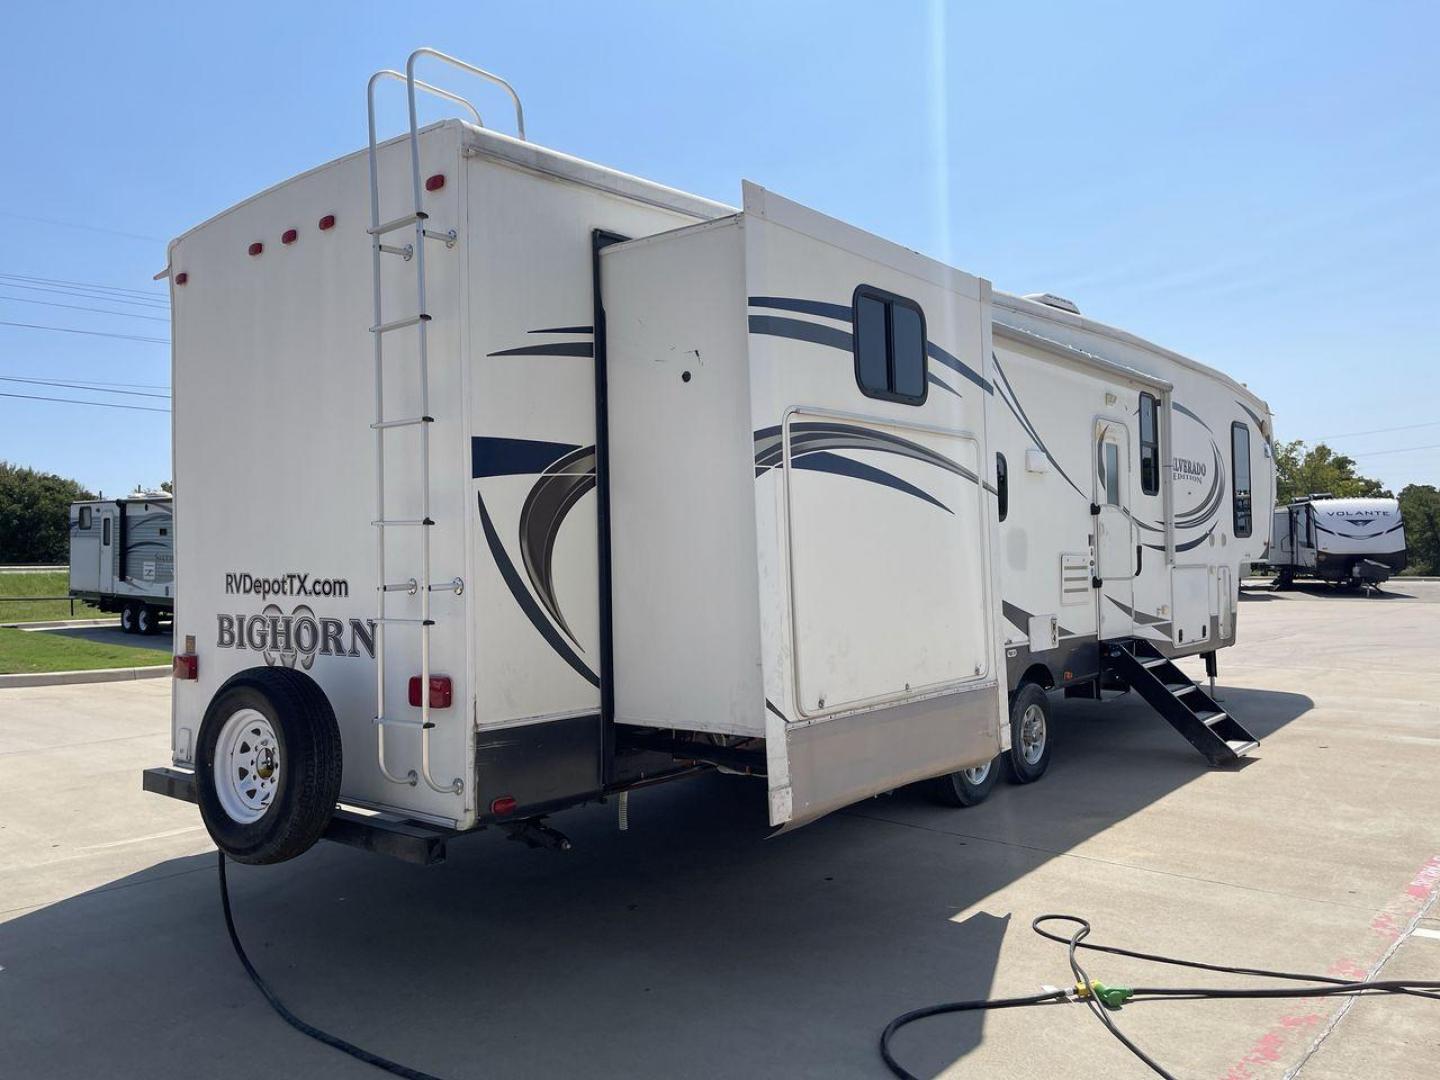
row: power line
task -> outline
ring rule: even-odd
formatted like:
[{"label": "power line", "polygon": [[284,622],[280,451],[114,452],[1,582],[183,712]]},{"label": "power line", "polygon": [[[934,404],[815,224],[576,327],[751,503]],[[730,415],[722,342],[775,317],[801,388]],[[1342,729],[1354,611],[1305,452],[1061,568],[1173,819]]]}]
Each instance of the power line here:
[{"label": "power line", "polygon": [[64,380],[47,380],[22,377],[0,376],[0,381],[86,390],[118,395],[147,397],[169,400],[171,395],[167,393],[162,394],[136,390],[112,389],[104,385]]},{"label": "power line", "polygon": [[0,376],[11,381],[55,381],[101,387],[118,387],[134,389],[159,390],[169,391],[171,387],[167,384],[141,384],[125,382],[108,382],[88,379],[82,380],[69,379],[53,380],[36,380],[28,377]]},{"label": "power line", "polygon": [[153,407],[104,402],[11,393],[0,391],[0,397],[95,406],[138,411],[145,411],[169,414],[172,410]]},{"label": "power line", "polygon": [[154,302],[120,294],[97,292],[79,288],[33,285],[15,281],[0,280],[0,284],[7,288],[78,298],[130,305],[144,309],[160,311],[169,311],[169,302]]},{"label": "power line", "polygon": [[131,296],[168,304],[168,297],[152,289],[140,289],[67,279],[54,279],[32,275],[6,273],[0,272],[0,278],[46,285],[50,285],[126,294]]},{"label": "power line", "polygon": [[1429,444],[1429,445],[1405,448],[1398,448],[1348,453],[1345,456],[1353,457],[1370,456],[1436,449],[1440,449],[1440,444]]},{"label": "power line", "polygon": [[117,311],[87,306],[64,304],[59,302],[40,300],[23,297],[15,297],[0,295],[1,300],[92,312],[116,316],[134,318],[169,323],[169,318],[158,316],[147,316],[142,314]]},{"label": "power line", "polygon": [[86,335],[165,344],[170,344],[169,339],[156,338],[107,332],[53,326],[41,324],[34,324],[6,321],[0,321],[0,326],[7,326]]},{"label": "power line", "polygon": [[1440,425],[1440,420],[1422,423],[1347,433],[1322,437],[1321,441],[1328,439],[1336,439],[1356,437],[1381,433],[1409,430]]},{"label": "power line", "polygon": [[165,243],[164,238],[143,234],[139,234],[92,225],[1,211],[0,216],[42,224],[107,234],[150,242]]}]

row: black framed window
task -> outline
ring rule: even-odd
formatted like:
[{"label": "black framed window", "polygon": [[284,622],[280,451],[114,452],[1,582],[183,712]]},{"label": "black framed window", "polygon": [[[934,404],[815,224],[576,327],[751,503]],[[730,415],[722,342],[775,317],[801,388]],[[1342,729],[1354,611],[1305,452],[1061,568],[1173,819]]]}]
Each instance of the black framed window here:
[{"label": "black framed window", "polygon": [[1140,466],[1142,492],[1146,495],[1158,495],[1160,487],[1160,460],[1159,456],[1158,407],[1157,399],[1151,394],[1141,392],[1139,399]]},{"label": "black framed window", "polygon": [[78,528],[82,530],[90,530],[92,527],[92,507],[84,506],[79,509]]},{"label": "black framed window", "polygon": [[108,515],[102,518],[102,545],[109,545],[111,541],[111,519]]},{"label": "black framed window", "polygon": [[914,301],[867,285],[861,285],[855,291],[852,302],[853,340],[856,379],[861,391],[870,397],[918,405],[926,400],[928,372],[926,349],[927,338],[923,311]]},{"label": "black framed window", "polygon": [[1235,421],[1232,425],[1232,496],[1234,533],[1237,538],[1249,537],[1252,533],[1252,500],[1250,446],[1250,433],[1247,425]]},{"label": "black framed window", "polygon": [[998,510],[998,520],[1003,522],[1006,518],[1008,513],[1008,466],[1003,453],[996,453],[996,486]]}]

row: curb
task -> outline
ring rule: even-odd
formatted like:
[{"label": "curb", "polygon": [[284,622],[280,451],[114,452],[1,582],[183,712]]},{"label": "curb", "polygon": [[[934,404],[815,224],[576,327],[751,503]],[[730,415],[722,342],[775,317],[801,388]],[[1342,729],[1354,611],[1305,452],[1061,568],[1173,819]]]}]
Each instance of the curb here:
[{"label": "curb", "polygon": [[12,622],[0,623],[0,628],[26,630],[41,630],[75,628],[92,628],[116,627],[120,625],[119,620],[113,617],[106,617],[101,619],[69,620],[57,620],[34,622]]},{"label": "curb", "polygon": [[47,686],[112,682],[165,677],[171,674],[172,668],[169,664],[156,666],[41,673],[0,674],[0,688]]}]

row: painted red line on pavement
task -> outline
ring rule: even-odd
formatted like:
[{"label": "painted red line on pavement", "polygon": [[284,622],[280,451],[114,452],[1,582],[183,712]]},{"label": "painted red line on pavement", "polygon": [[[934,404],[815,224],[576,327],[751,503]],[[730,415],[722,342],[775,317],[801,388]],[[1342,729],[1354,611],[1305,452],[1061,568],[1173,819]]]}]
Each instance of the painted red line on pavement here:
[{"label": "painted red line on pavement", "polygon": [[[1359,981],[1369,978],[1374,968],[1385,956],[1387,949],[1397,941],[1411,921],[1440,889],[1440,855],[1436,855],[1420,867],[1412,881],[1389,908],[1377,913],[1370,923],[1374,947],[1367,963],[1349,956],[1338,959],[1325,970],[1329,976]],[[1307,1032],[1321,1024],[1324,1018],[1320,1012],[1284,1015],[1252,1044],[1240,1059],[1221,1075],[1224,1080],[1254,1080],[1279,1062],[1297,1036],[1308,1038]],[[1308,999],[1305,1003],[1320,1006],[1326,999]]]}]

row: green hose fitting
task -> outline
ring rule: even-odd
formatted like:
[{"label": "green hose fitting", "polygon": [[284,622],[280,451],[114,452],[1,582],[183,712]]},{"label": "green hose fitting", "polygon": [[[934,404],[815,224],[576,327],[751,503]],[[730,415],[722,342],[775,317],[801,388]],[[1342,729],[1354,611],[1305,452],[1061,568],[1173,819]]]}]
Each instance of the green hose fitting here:
[{"label": "green hose fitting", "polygon": [[1108,986],[1096,980],[1092,980],[1088,986],[1082,983],[1076,983],[1076,992],[1078,997],[1083,998],[1093,997],[1106,1007],[1112,1009],[1118,1009],[1135,994],[1132,988],[1120,986]]}]

